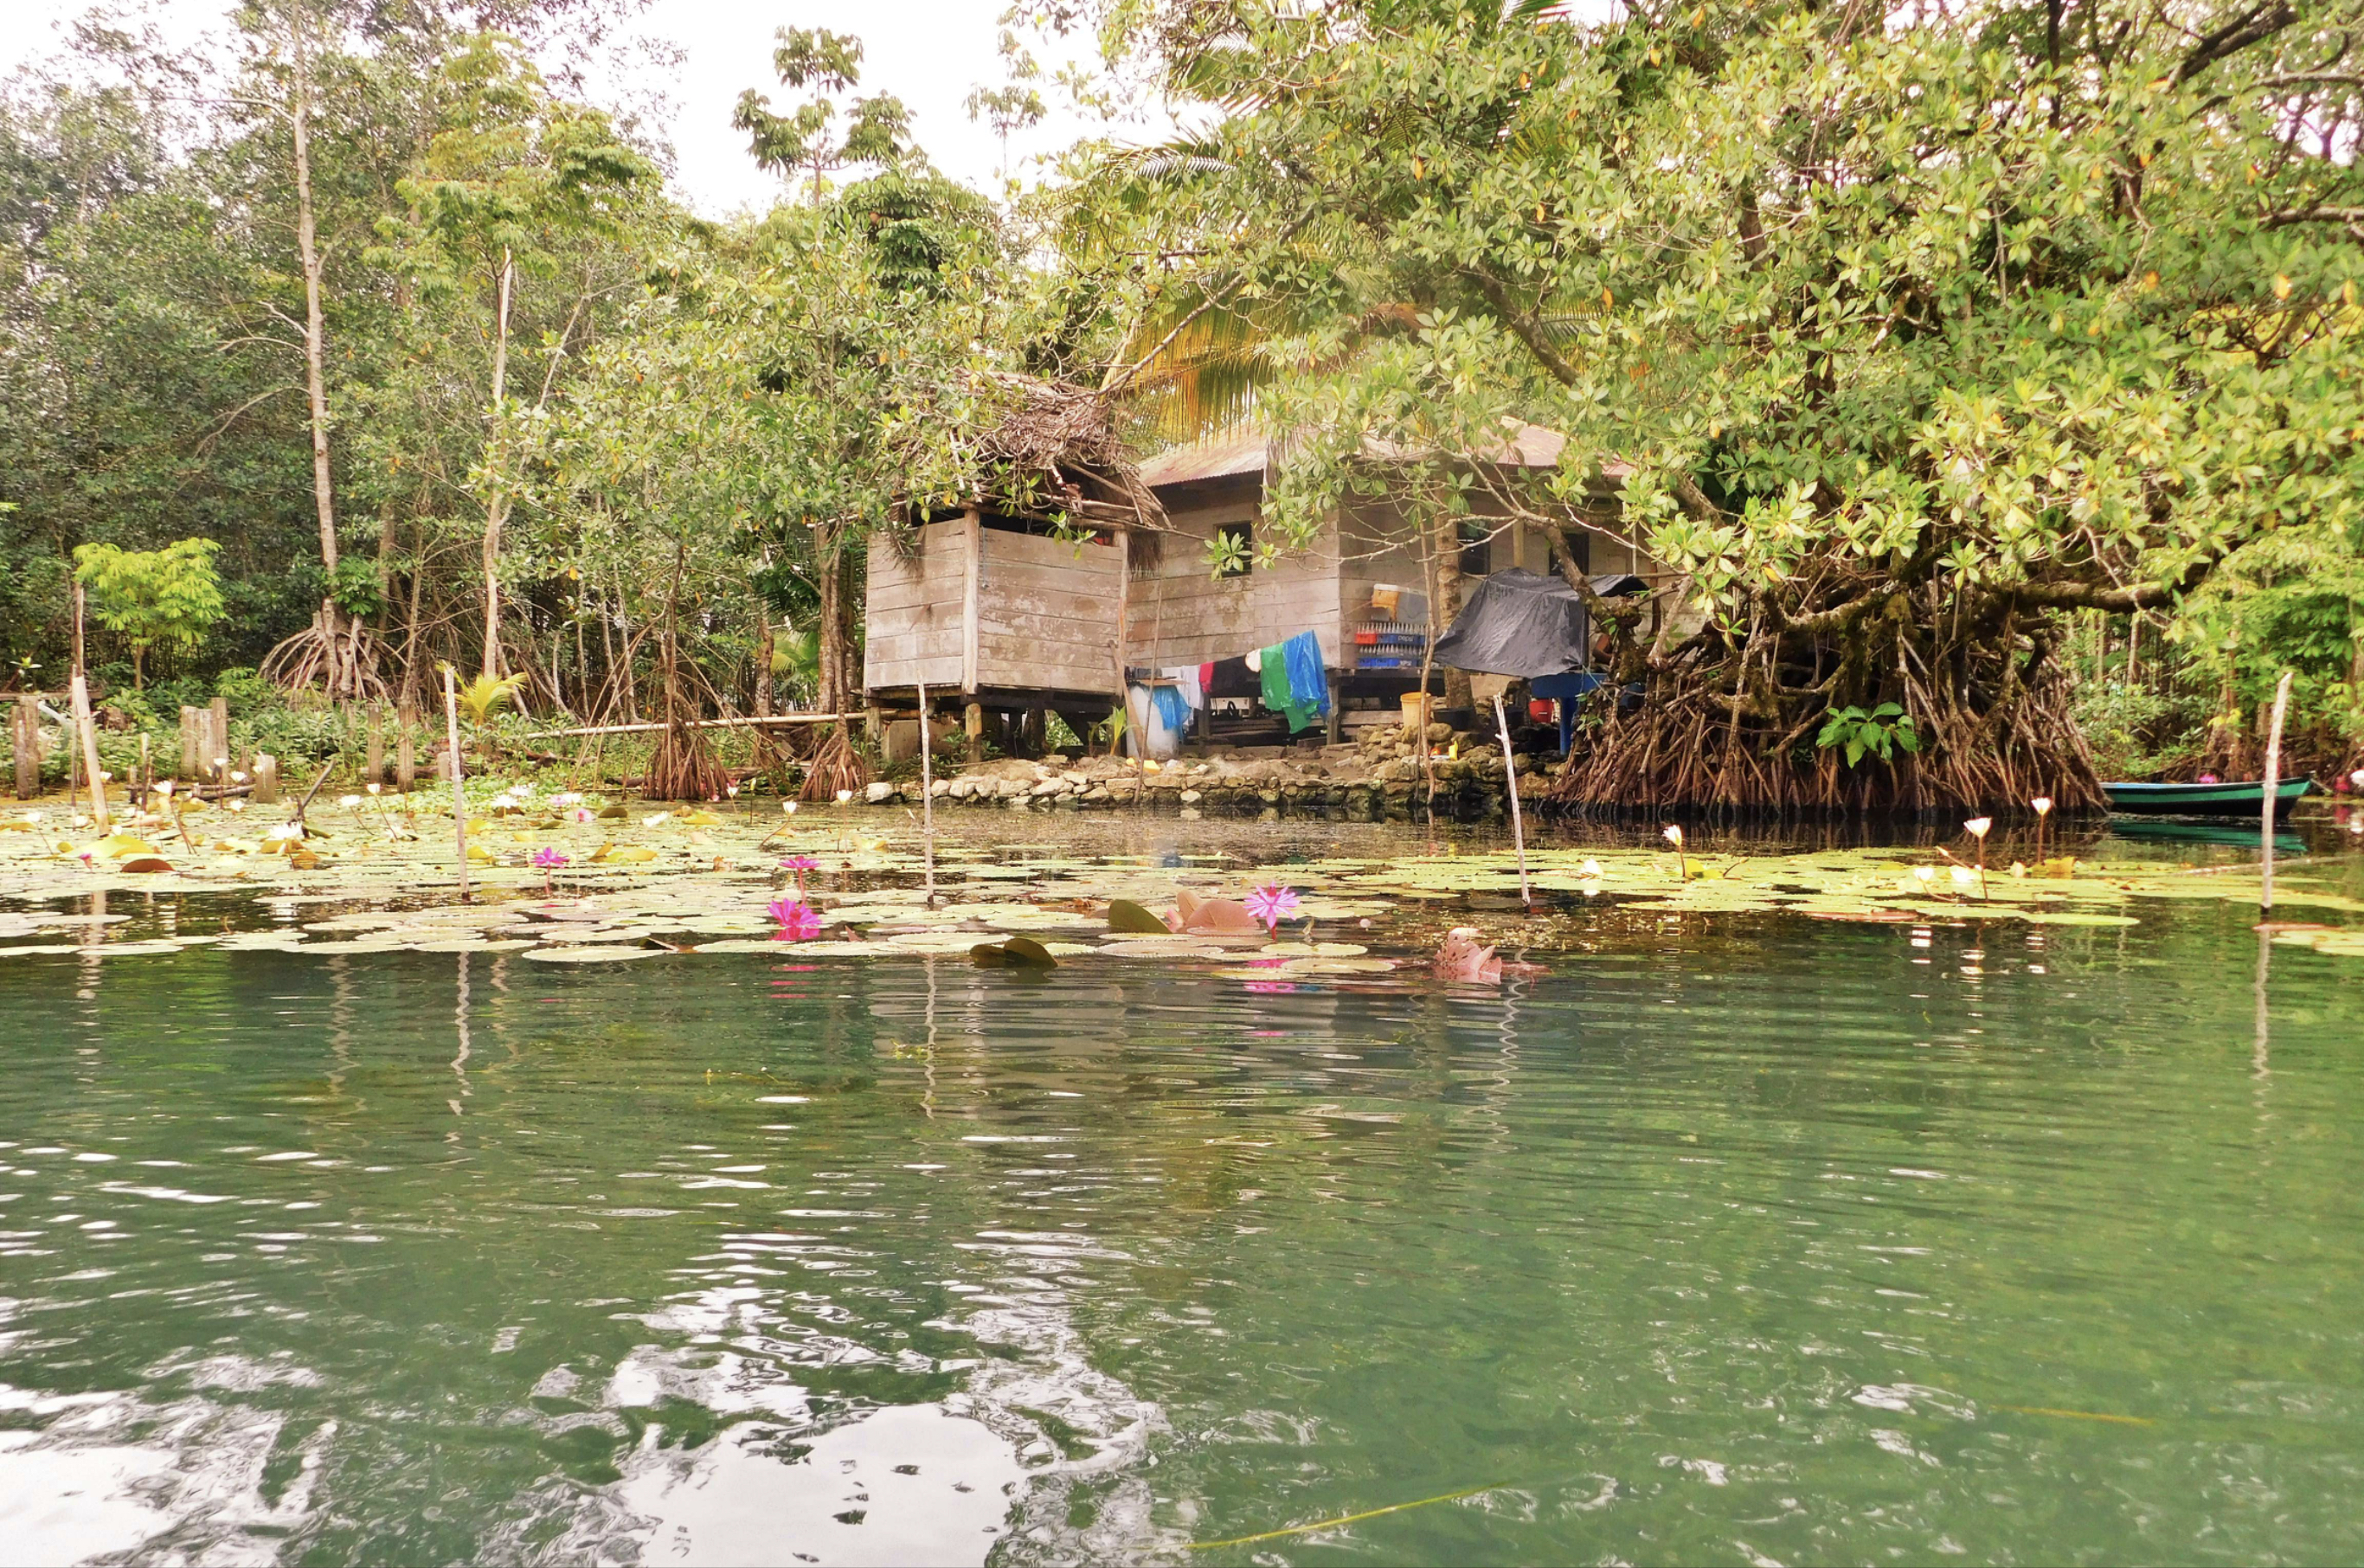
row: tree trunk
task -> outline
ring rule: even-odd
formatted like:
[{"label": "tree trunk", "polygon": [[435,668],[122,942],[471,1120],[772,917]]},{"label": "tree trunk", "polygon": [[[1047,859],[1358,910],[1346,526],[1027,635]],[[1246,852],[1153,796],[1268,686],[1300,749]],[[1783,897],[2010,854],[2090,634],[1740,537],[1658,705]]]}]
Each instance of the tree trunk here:
[{"label": "tree trunk", "polygon": [[773,669],[775,644],[773,627],[768,615],[768,608],[759,599],[757,608],[759,634],[756,648],[756,668],[753,693],[753,712],[758,717],[769,717],[773,711],[775,690]]},{"label": "tree trunk", "polygon": [[[1450,630],[1461,610],[1463,581],[1458,518],[1448,515],[1436,523],[1434,546],[1436,580],[1436,599],[1433,617],[1438,637]],[[1452,709],[1475,707],[1468,673],[1448,666],[1445,670],[1443,706]]]},{"label": "tree trunk", "polygon": [[819,615],[819,699],[823,712],[843,714],[847,642],[843,612],[842,571],[831,529],[817,530],[818,557],[816,564],[820,599]]},{"label": "tree trunk", "polygon": [[[301,5],[289,11],[294,82],[292,114],[293,149],[298,207],[297,238],[307,308],[305,351],[316,508],[323,567],[332,574],[339,562],[329,442],[329,417],[325,390],[325,328],[321,297],[322,274],[311,182],[308,119],[312,90]],[[337,607],[332,599],[323,601],[323,616],[331,633],[336,629]]]},{"label": "tree trunk", "polygon": [[[503,662],[499,629],[500,599],[497,571],[501,535],[510,503],[503,482],[496,476],[494,493],[488,506],[483,550],[485,617],[482,673],[487,679],[498,677]],[[513,255],[505,248],[498,281],[492,399],[491,459],[496,467],[506,459],[498,448],[505,428],[505,389],[514,268]]]}]

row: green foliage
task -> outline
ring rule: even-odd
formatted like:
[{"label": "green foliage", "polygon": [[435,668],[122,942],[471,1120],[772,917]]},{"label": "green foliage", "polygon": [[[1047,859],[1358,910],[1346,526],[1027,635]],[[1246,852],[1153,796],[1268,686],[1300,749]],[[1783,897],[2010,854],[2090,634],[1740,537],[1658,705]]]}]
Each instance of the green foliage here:
[{"label": "green foliage", "polygon": [[376,563],[357,556],[341,557],[335,568],[326,573],[326,594],[348,615],[362,617],[375,616],[385,608],[385,597]]},{"label": "green foliage", "polygon": [[76,577],[87,590],[93,611],[103,625],[127,637],[132,653],[135,685],[139,683],[141,662],[147,651],[160,642],[189,651],[227,612],[214,562],[221,546],[213,539],[195,538],[180,539],[156,551],[128,551],[109,543],[84,543],[74,550]]},{"label": "green foliage", "polygon": [[[1311,540],[1356,487],[1379,480],[1427,487],[1426,512],[1562,517],[1616,476],[1622,531],[1667,568],[1701,631],[1620,655],[1652,682],[1650,714],[1767,671],[1755,701],[1724,706],[1735,740],[1776,749],[1825,706],[1901,702],[1923,718],[1926,748],[1968,798],[2007,786],[1995,758],[2057,753],[2061,680],[2041,665],[2045,617],[2059,608],[2164,606],[2272,533],[2345,540],[2364,516],[2364,378],[2358,374],[2364,172],[2328,128],[2364,112],[2347,9],[2321,3],[2253,13],[2228,0],[2174,14],[2103,0],[2050,41],[2016,9],[1862,11],[1738,0],[1581,22],[1562,12],[1434,0],[1357,0],[1313,8],[1125,1],[1094,7],[1105,44],[1152,72],[1205,128],[1151,155],[1110,150],[1076,171],[1068,249],[1112,272],[1157,359],[1255,351],[1254,407],[1288,440],[1266,520],[1282,539]],[[1508,428],[1530,421],[1568,436],[1548,475],[1490,466]]]},{"label": "green foliage", "polygon": [[1822,751],[1843,746],[1848,768],[1857,767],[1868,753],[1884,763],[1892,762],[1894,751],[1900,749],[1909,754],[1918,752],[1922,743],[1912,717],[1898,703],[1882,703],[1868,711],[1855,705],[1829,711],[1814,745]]},{"label": "green foliage", "polygon": [[503,677],[480,674],[472,681],[456,688],[457,706],[472,725],[481,728],[489,723],[497,709],[513,702],[527,682],[527,675],[519,673]]},{"label": "green foliage", "polygon": [[2071,713],[2103,779],[2149,779],[2169,764],[2172,752],[2162,754],[2153,750],[2152,739],[2175,715],[2177,706],[2169,697],[2143,685],[2115,679],[2081,681],[2075,689]]},{"label": "green foliage", "polygon": [[852,100],[845,136],[832,140],[827,129],[838,112],[833,98],[859,84],[863,47],[858,38],[820,29],[779,28],[773,63],[781,85],[810,94],[808,100],[785,116],[772,113],[769,100],[753,89],[743,92],[733,111],[732,126],[749,134],[751,153],[761,166],[779,171],[810,170],[814,202],[823,198],[825,173],[850,165],[892,168],[911,155],[909,112],[899,99],[886,94]]}]

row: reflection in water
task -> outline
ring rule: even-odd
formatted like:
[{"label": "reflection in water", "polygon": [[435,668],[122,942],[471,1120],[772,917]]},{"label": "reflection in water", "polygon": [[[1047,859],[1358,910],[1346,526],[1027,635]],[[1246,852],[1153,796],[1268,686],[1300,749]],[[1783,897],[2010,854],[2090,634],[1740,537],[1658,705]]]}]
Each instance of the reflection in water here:
[{"label": "reflection in water", "polygon": [[742,1424],[697,1451],[667,1453],[652,1428],[634,1471],[617,1491],[620,1507],[642,1520],[644,1561],[706,1564],[728,1563],[982,1564],[1002,1535],[1012,1500],[1026,1478],[1010,1444],[980,1422],[928,1404],[888,1407],[824,1433],[808,1443],[791,1443],[763,1423]]},{"label": "reflection in water", "polygon": [[[557,972],[519,963],[486,986],[470,957],[190,952],[170,960],[19,959],[0,975],[0,1527],[14,1556],[198,1561],[1084,1562],[1359,1552],[1390,1562],[2358,1556],[2364,1540],[2347,1496],[2364,1457],[2364,1340],[2349,1305],[2364,1281],[2364,1082],[2353,1070],[2364,1000],[2323,955],[2249,953],[2247,922],[2209,905],[2135,930],[1694,925],[1592,951],[1499,991],[1354,981],[1259,993],[1220,976],[1071,966],[1042,981],[946,963],[828,963],[765,954]],[[1355,1524],[1201,1555],[1187,1547],[1362,1514]]]}]

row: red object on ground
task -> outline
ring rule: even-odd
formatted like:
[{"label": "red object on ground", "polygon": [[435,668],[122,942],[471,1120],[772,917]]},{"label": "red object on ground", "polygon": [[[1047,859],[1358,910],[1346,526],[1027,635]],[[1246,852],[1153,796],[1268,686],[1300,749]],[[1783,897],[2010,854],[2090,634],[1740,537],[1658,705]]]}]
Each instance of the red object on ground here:
[{"label": "red object on ground", "polygon": [[1551,699],[1532,699],[1528,706],[1528,716],[1532,721],[1549,721],[1555,717],[1555,702]]}]

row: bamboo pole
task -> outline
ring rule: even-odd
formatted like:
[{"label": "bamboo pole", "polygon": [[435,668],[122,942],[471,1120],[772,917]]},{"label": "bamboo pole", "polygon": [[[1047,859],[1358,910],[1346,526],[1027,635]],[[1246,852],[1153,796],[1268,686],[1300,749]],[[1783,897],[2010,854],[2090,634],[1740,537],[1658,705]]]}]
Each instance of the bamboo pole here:
[{"label": "bamboo pole", "polygon": [[466,903],[470,898],[469,877],[467,863],[467,830],[455,688],[452,669],[447,664],[442,671],[447,717],[447,741],[449,748],[461,900]]},{"label": "bamboo pole", "polygon": [[2273,905],[2274,841],[2280,779],[2280,751],[2293,672],[2285,669],[2279,681],[2271,712],[2261,811],[2261,914],[2270,919]]},{"label": "bamboo pole", "polygon": [[[757,728],[838,723],[842,716],[836,713],[799,713],[786,715],[732,717],[686,722],[683,728]],[[580,727],[530,733],[525,739],[579,738],[654,732],[669,728],[662,723],[650,722]]]},{"label": "bamboo pole", "polygon": [[1528,912],[1532,914],[1533,903],[1523,844],[1522,818],[1516,773],[1515,758],[1501,696],[1498,692],[1493,699],[1505,763],[1507,786],[1521,880],[1522,901]]},{"label": "bamboo pole", "polygon": [[96,747],[95,725],[85,679],[78,671],[72,675],[71,691],[73,720],[79,737],[91,798],[93,817],[99,832],[104,833],[110,830],[105,787]]},{"label": "bamboo pole", "polygon": [[932,908],[936,904],[931,718],[925,683],[916,684],[919,706],[919,740],[922,772],[922,818],[925,869],[925,888],[927,906]]}]

